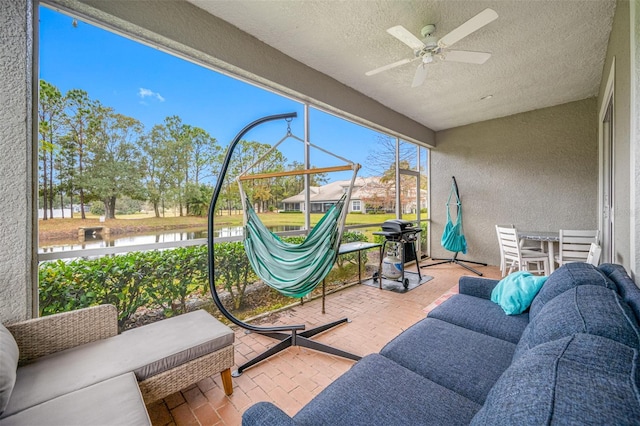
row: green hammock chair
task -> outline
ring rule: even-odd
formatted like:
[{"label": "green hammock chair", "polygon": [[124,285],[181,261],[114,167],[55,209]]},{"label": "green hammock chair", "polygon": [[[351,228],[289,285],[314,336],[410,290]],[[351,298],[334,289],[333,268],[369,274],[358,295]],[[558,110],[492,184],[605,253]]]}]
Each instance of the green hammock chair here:
[{"label": "green hammock chair", "polygon": [[252,207],[250,201],[245,198],[246,224],[244,230],[244,245],[249,261],[257,275],[267,284],[284,295],[297,298],[303,297],[309,293],[322,281],[332,268],[337,256],[340,243],[342,226],[341,221],[347,193],[338,202],[329,209],[301,244],[294,244],[285,242],[265,227]]},{"label": "green hammock chair", "polygon": [[[342,235],[347,211],[344,207],[348,205],[360,165],[341,157],[292,134],[289,126],[286,135],[259,158],[238,175],[237,179],[244,212],[244,239],[245,251],[254,271],[265,283],[286,296],[297,298],[306,296],[325,278],[332,268],[337,256]],[[247,180],[280,176],[310,174],[346,170],[352,170],[353,174],[349,186],[343,195],[324,215],[301,244],[286,243],[264,226],[252,206],[243,188],[242,181]],[[246,174],[251,170],[287,139],[292,139],[343,161],[346,165],[314,169],[299,170],[251,175]]]},{"label": "green hammock chair", "polygon": [[[245,250],[252,266],[262,280],[283,294],[294,297],[301,297],[307,294],[324,279],[332,267],[338,251],[351,194],[360,165],[353,163],[293,135],[288,124],[286,135],[260,158],[237,177],[245,218]],[[311,230],[302,244],[288,244],[272,233],[261,223],[241,185],[241,180],[342,171],[352,170],[353,174],[349,187],[342,198],[328,210],[319,223]],[[298,115],[294,112],[263,117],[249,124],[238,133],[229,145],[223,162],[209,207],[208,246],[209,286],[213,300],[222,314],[233,323],[251,332],[259,333],[280,341],[264,352],[240,366],[232,375],[237,378],[246,369],[292,346],[300,346],[357,361],[361,357],[310,339],[316,335],[349,321],[344,318],[306,330],[305,324],[258,326],[243,322],[228,311],[217,293],[215,282],[214,231],[215,206],[221,192],[234,150],[244,135],[256,126],[269,121],[284,119],[288,123]],[[290,137],[309,147],[315,148],[342,160],[349,164],[340,166],[284,172],[278,172],[247,176],[246,173],[284,141]]]}]

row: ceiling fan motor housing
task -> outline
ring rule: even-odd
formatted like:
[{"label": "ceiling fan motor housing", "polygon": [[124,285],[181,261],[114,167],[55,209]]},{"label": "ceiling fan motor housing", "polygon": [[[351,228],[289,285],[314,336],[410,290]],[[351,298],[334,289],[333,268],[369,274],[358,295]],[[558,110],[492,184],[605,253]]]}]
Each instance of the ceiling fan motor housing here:
[{"label": "ceiling fan motor housing", "polygon": [[421,34],[423,38],[425,38],[429,36],[434,33],[436,28],[434,24],[430,24],[425,26],[424,26],[421,31]]},{"label": "ceiling fan motor housing", "polygon": [[438,38],[432,35],[436,28],[434,24],[430,24],[422,28],[421,33],[423,39],[422,41],[425,46],[421,50],[419,55],[417,54],[416,56],[421,56],[428,51],[432,51],[438,47]]}]

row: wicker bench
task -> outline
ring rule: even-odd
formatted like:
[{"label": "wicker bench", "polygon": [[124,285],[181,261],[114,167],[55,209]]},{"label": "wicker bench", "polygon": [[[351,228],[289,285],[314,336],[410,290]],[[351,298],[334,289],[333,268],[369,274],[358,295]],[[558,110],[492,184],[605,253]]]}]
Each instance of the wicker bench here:
[{"label": "wicker bench", "polygon": [[[234,332],[204,311],[195,311],[117,334],[117,310],[110,304],[44,317],[5,326],[19,347],[19,365],[14,386],[5,409],[0,415],[0,425],[37,423],[37,419],[49,419],[47,411],[63,412],[61,422],[73,425],[76,416],[80,416],[80,423],[88,421],[85,415],[90,412],[97,422],[96,406],[81,407],[88,413],[77,412],[78,401],[84,401],[87,397],[82,393],[90,391],[99,396],[102,388],[110,393],[102,396],[101,409],[106,417],[103,422],[118,424],[119,420],[131,424],[144,424],[139,414],[132,418],[122,411],[122,403],[114,396],[135,391],[124,398],[129,405],[137,397],[139,403],[133,409],[142,409],[148,423],[145,406],[209,376],[220,373],[226,395],[233,393],[230,369],[234,362],[233,344]],[[69,411],[71,418],[64,416],[65,408],[74,407]],[[130,383],[137,383],[133,390]]]}]

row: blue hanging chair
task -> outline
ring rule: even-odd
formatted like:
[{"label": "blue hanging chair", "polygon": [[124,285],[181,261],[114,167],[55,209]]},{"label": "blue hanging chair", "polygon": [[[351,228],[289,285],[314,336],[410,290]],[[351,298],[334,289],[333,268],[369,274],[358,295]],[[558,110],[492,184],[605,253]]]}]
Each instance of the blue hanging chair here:
[{"label": "blue hanging chair", "polygon": [[[456,183],[454,178],[446,206],[447,214],[447,220],[441,240],[441,245],[447,250],[455,253],[460,252],[466,255],[467,251],[467,243],[463,232],[461,204]],[[455,195],[456,214],[457,216],[455,225],[453,222],[450,213],[452,197]]]},{"label": "blue hanging chair", "polygon": [[[472,261],[459,259],[457,257],[459,253],[467,254],[467,242],[463,231],[462,216],[462,204],[460,198],[458,187],[455,177],[452,177],[452,184],[446,207],[447,211],[447,219],[441,239],[441,244],[443,248],[454,253],[453,257],[449,259],[445,259],[431,258],[437,262],[421,266],[421,268],[426,268],[432,266],[448,263],[455,263],[480,276],[484,274],[464,263],[469,263],[487,266],[486,263]],[[456,220],[454,224],[451,215],[451,206],[456,205]],[[455,203],[452,202],[455,195]]]}]

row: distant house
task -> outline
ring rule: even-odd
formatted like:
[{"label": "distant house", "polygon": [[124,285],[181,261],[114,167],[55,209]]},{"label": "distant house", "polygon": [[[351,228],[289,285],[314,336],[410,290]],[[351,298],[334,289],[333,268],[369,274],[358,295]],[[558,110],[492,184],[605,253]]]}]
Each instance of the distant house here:
[{"label": "distant house", "polygon": [[[395,192],[394,188],[382,183],[379,177],[358,177],[355,181],[349,205],[349,212],[357,212],[366,213],[367,209],[379,211],[393,210],[393,205],[395,197]],[[337,181],[321,186],[314,186],[310,187],[310,204],[312,213],[324,213],[334,204],[339,200],[348,189],[350,184],[350,180]],[[304,211],[305,203],[305,194],[304,191],[296,195],[282,200],[283,209],[286,211]]]}]

